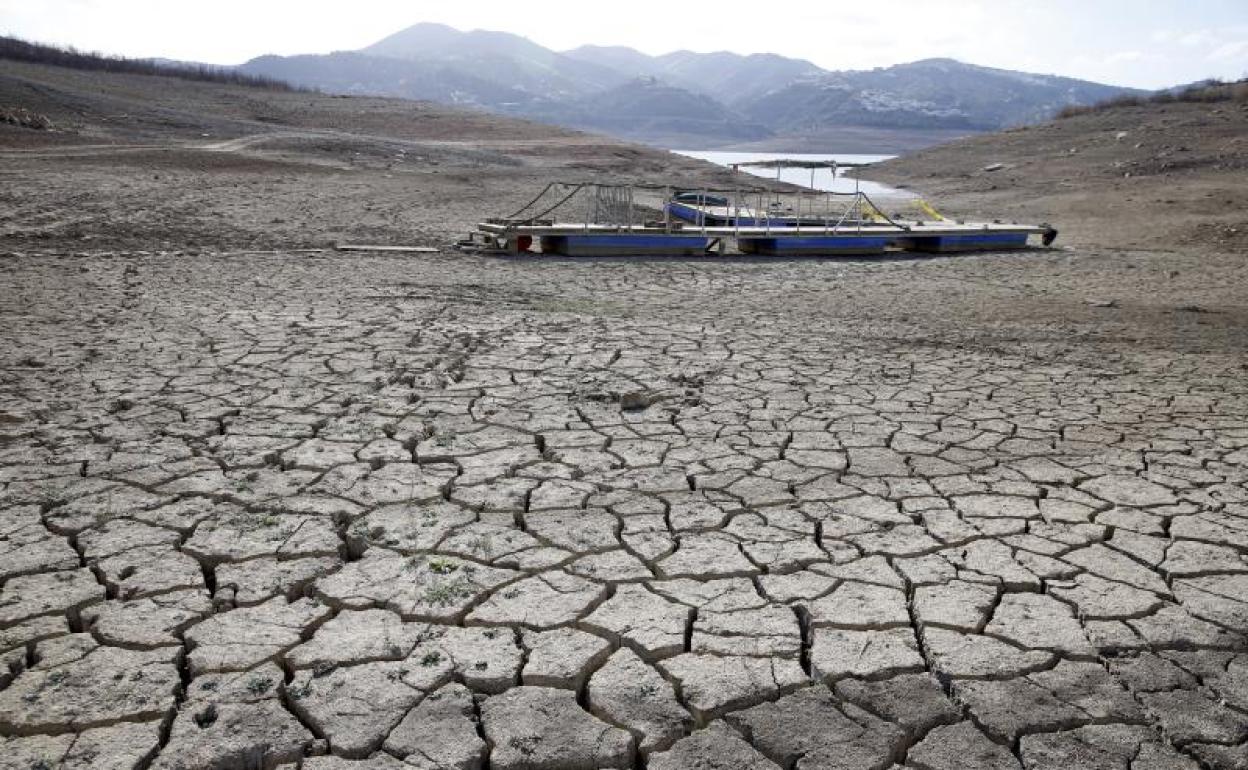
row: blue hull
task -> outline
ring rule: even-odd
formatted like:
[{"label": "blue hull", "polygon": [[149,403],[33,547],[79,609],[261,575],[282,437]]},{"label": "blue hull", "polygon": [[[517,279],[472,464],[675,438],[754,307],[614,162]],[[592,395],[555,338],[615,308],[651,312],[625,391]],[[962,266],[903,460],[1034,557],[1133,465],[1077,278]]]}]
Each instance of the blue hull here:
[{"label": "blue hull", "polygon": [[770,256],[869,255],[884,253],[893,238],[886,236],[807,236],[805,237],[780,237],[738,238],[738,245],[742,252]]},{"label": "blue hull", "polygon": [[924,237],[910,237],[899,241],[899,245],[908,250],[928,252],[983,251],[992,250],[1026,248],[1028,237],[1026,233],[974,233],[971,234],[948,235]]},{"label": "blue hull", "polygon": [[797,222],[792,218],[774,217],[769,219],[744,216],[742,217],[722,216],[711,214],[707,214],[699,210],[680,203],[669,202],[665,208],[674,218],[700,226],[719,227],[737,226],[744,227],[763,227],[769,223],[774,227],[791,226]]},{"label": "blue hull", "polygon": [[541,241],[541,252],[572,256],[627,256],[650,255],[673,256],[700,256],[705,254],[709,242],[708,238],[684,235],[622,234],[597,234],[554,236],[542,236]]}]

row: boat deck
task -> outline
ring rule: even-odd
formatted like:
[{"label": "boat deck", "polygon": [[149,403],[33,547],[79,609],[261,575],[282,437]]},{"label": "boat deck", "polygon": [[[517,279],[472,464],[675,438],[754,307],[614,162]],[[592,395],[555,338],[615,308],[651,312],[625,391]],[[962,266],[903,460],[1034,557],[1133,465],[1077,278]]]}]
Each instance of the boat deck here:
[{"label": "boat deck", "polygon": [[1049,240],[1050,228],[1026,225],[929,223],[829,225],[748,225],[718,226],[675,223],[664,226],[623,226],[564,223],[536,224],[480,223],[479,230],[493,240],[497,248],[512,253],[539,253],[566,256],[699,256],[710,251],[724,255],[732,250],[744,254],[768,256],[835,256],[878,255],[890,250],[925,252],[950,252],[1016,249],[1027,247],[1029,236],[1038,235]]}]

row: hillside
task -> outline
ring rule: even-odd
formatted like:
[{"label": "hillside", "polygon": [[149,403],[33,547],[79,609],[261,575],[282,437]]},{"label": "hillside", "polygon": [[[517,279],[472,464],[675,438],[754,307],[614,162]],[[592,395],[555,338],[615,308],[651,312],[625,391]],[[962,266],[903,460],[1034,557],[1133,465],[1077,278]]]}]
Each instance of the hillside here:
[{"label": "hillside", "polygon": [[549,181],[593,177],[713,184],[727,173],[712,166],[663,152],[552,126],[431,103],[373,97],[351,97],[224,84],[164,76],[115,73],[6,61],[0,75],[0,239],[8,249],[57,242],[83,247],[158,249],[174,243],[195,248],[262,248],[320,246],[339,240],[443,243],[463,235],[478,220],[515,210]]},{"label": "hillside", "polygon": [[1047,120],[1065,106],[1092,104],[1118,96],[1142,92],[1067,78],[980,67],[948,59],[931,59],[879,69],[810,75],[749,103],[744,113],[786,133],[830,124],[895,128],[936,128],[988,131]]},{"label": "hillside", "polygon": [[[937,59],[866,71],[829,72],[808,61],[771,54],[699,53],[684,50],[653,57],[630,48],[585,46],[564,52],[552,51],[514,34],[483,31],[462,32],[443,25],[418,23],[359,51],[285,57],[263,56],[241,65],[244,72],[338,93],[391,95],[469,105],[500,113],[549,120],[653,144],[694,148],[722,148],[750,143],[753,149],[796,147],[808,151],[846,151],[856,129],[869,128],[892,132],[883,150],[909,150],[963,135],[1047,119],[1064,106],[1089,104],[1138,91],[1065,78],[994,69]],[[703,114],[692,121],[663,109],[656,113],[638,113],[637,80],[654,79],[666,87],[665,100],[682,100],[698,105]]]},{"label": "hillside", "polygon": [[956,141],[871,167],[862,174],[874,180],[912,187],[955,215],[1049,220],[1063,229],[1062,242],[1145,249],[1203,248],[1221,251],[1248,252],[1248,100],[1178,101],[1159,103],[1145,101],[1091,110],[1038,125]]}]

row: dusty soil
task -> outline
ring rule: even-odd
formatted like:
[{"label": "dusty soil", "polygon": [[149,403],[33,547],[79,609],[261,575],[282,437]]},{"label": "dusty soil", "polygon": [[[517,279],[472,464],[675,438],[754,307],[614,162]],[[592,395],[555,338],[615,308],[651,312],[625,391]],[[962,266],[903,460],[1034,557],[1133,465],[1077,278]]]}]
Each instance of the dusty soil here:
[{"label": "dusty soil", "polygon": [[1123,250],[1194,251],[1245,254],[1248,248],[1248,103],[1179,103],[1117,108],[930,148],[863,171],[874,180],[905,185],[933,199],[943,209],[968,218],[1045,219],[1063,228],[1063,242],[1075,246],[1094,245]]},{"label": "dusty soil", "polygon": [[[1064,249],[919,260],[542,260],[465,255],[363,256],[324,248],[337,239],[447,244],[479,218],[518,207],[545,180],[576,175],[709,183],[721,172],[687,160],[578,134],[410,103],[260,92],[142,78],[110,78],[4,65],[0,99],[48,116],[61,131],[0,130],[0,767],[145,768],[768,768],[1241,768],[1248,762],[1248,284],[1239,250],[1149,241],[1133,248],[1094,235],[1122,224],[1037,183],[1034,196],[983,189],[934,163],[946,151],[913,181],[943,192],[954,209],[999,203],[1005,216],[1050,217],[1071,234]],[[1212,171],[1169,178],[1173,196],[1236,178]]]}]

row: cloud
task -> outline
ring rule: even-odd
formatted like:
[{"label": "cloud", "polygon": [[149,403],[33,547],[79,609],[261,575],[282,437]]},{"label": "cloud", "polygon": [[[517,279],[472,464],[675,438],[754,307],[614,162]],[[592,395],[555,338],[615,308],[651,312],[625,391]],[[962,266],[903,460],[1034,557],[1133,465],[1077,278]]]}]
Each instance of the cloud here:
[{"label": "cloud", "polygon": [[1248,56],[1248,40],[1239,40],[1226,43],[1218,47],[1209,53],[1206,58],[1211,61],[1219,61],[1236,59],[1236,58]]}]

